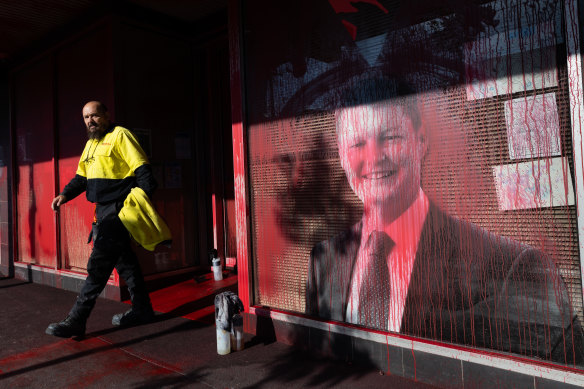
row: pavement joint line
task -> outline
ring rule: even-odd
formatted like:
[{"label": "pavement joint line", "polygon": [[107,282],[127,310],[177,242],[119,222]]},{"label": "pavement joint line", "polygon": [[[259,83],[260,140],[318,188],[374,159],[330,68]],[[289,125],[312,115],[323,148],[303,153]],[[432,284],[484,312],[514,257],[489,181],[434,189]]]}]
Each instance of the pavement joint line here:
[{"label": "pavement joint line", "polygon": [[[142,356],[122,347],[116,347],[121,351],[131,356],[146,362],[147,363],[157,366],[175,373],[188,378],[190,374],[187,374],[169,365],[164,364],[150,359],[145,358]],[[107,339],[100,336],[94,338],[96,338],[114,347],[117,345]],[[208,383],[201,379],[199,379],[195,382],[201,383],[211,388],[215,389],[216,387]]]},{"label": "pavement joint line", "polygon": [[176,368],[169,365],[166,365],[158,361],[156,361],[146,358],[123,347],[116,347],[116,344],[112,342],[105,338],[98,336],[97,339],[99,339],[105,343],[107,343],[114,347],[118,348],[121,351],[135,358],[139,359],[148,363],[186,377],[188,375],[181,371]]}]

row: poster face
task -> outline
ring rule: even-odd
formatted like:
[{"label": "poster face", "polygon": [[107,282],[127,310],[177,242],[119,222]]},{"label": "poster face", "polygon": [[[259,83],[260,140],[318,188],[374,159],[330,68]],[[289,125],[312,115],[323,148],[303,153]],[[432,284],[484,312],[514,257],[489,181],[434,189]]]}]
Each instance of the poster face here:
[{"label": "poster face", "polygon": [[478,2],[454,1],[441,8],[432,2],[352,1],[337,0],[276,2],[264,1],[245,2],[244,14],[245,71],[252,238],[255,304],[296,312],[319,319],[481,349],[494,350],[557,363],[581,366],[584,357],[580,268],[573,186],[567,82],[562,60],[561,8],[552,0]]}]

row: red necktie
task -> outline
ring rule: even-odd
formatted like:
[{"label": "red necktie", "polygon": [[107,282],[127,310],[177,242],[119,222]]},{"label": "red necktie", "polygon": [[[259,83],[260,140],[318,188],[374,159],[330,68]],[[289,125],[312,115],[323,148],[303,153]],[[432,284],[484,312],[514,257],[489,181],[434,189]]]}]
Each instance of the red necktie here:
[{"label": "red necktie", "polygon": [[389,253],[395,244],[385,232],[373,231],[369,237],[366,246],[367,252],[369,256],[369,260],[364,272],[359,294],[359,314],[360,324],[365,326],[384,330],[388,330],[388,323],[390,296],[390,277],[387,264],[387,258]]}]

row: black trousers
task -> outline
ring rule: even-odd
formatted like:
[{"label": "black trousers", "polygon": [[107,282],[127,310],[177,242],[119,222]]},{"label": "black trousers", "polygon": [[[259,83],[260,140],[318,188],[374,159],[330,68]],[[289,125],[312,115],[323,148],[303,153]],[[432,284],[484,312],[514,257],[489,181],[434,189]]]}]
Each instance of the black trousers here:
[{"label": "black trousers", "polygon": [[75,304],[69,314],[73,318],[80,321],[86,321],[95,305],[98,297],[105,287],[114,268],[126,283],[129,290],[132,303],[132,309],[140,311],[152,309],[150,300],[139,263],[136,256],[131,247],[130,236],[117,215],[122,204],[114,202],[107,204],[98,204],[96,208],[97,223],[93,224],[92,232],[90,237],[94,242],[94,246],[88,261],[87,269],[88,275]]}]

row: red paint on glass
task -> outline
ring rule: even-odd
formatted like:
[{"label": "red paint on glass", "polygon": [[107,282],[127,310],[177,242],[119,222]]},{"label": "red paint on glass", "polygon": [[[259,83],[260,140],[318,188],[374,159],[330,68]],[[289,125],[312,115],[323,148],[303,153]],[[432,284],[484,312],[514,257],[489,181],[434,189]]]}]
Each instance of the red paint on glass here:
[{"label": "red paint on glass", "polygon": [[216,202],[216,198],[215,194],[212,194],[212,209],[213,229],[213,238],[214,246],[212,246],[216,249],[218,249],[217,234],[217,215]]},{"label": "red paint on glass", "polygon": [[[54,88],[50,78],[45,75],[50,74],[52,64],[50,60],[42,60],[16,73],[13,78],[14,86],[14,116],[12,120],[16,142],[15,157],[15,172],[16,204],[15,217],[16,237],[18,241],[18,261],[52,267],[56,267],[56,220],[50,205],[54,192],[54,130],[53,126],[54,122],[52,100]],[[36,112],[33,116],[30,112]]]},{"label": "red paint on glass", "polygon": [[247,178],[246,169],[247,165],[246,156],[246,134],[244,125],[243,108],[240,41],[241,27],[239,21],[241,13],[240,2],[236,0],[230,0],[228,10],[229,14],[230,80],[232,115],[232,130],[235,196],[235,208],[237,228],[237,256],[239,272],[238,277],[239,296],[243,303],[245,311],[249,310],[251,292],[250,294],[248,233],[249,211],[247,205]]},{"label": "red paint on glass", "polygon": [[356,39],[357,31],[357,27],[353,24],[345,20],[342,20],[342,22],[344,26],[347,30],[351,36],[354,41]]},{"label": "red paint on glass", "polygon": [[[247,70],[254,81],[247,107],[254,122],[245,125],[250,185],[245,193],[253,200],[251,231],[258,304],[306,313],[330,321],[347,322],[358,327],[519,354],[523,356],[570,363],[580,351],[571,346],[583,335],[569,323],[582,320],[581,287],[571,165],[571,147],[567,120],[566,75],[557,61],[557,9],[552,1],[538,1],[542,8],[462,4],[453,3],[453,13],[438,14],[427,23],[408,25],[408,20],[418,20],[420,11],[409,4],[396,5],[389,17],[369,6],[370,15],[346,15],[355,28],[348,28],[356,45],[348,39],[336,42],[326,33],[349,25],[334,14],[321,11],[326,31],[315,29],[302,42],[291,42],[286,54],[265,53],[254,32],[261,29],[250,21]],[[371,98],[367,101],[339,102],[364,80],[394,79],[410,86],[407,98],[382,94],[392,88],[370,86],[358,92]],[[385,282],[383,266],[370,270],[373,257],[383,256],[369,240],[382,231],[395,243],[385,258],[390,281]],[[282,18],[272,40],[295,34],[297,25]],[[361,12],[354,2],[330,2],[337,14]],[[381,16],[361,31],[363,19]],[[390,284],[390,291],[373,287],[379,284]],[[269,8],[262,11],[277,19]],[[424,2],[426,12],[432,3]]]},{"label": "red paint on glass", "polygon": [[358,12],[357,8],[353,6],[353,4],[364,3],[373,5],[385,13],[389,12],[379,1],[375,0],[362,0],[358,1],[348,0],[329,0],[329,2],[337,14],[338,13],[353,13]]},{"label": "red paint on glass", "polygon": [[[390,12],[377,0],[364,0],[360,1],[342,0],[329,0],[330,5],[333,7],[334,11],[338,14],[349,13],[357,13],[360,11],[352,4],[363,3],[373,5],[375,6],[384,13],[387,14]],[[357,35],[357,27],[352,23],[348,21],[343,19],[342,23],[345,27],[351,36],[354,41]]]}]

